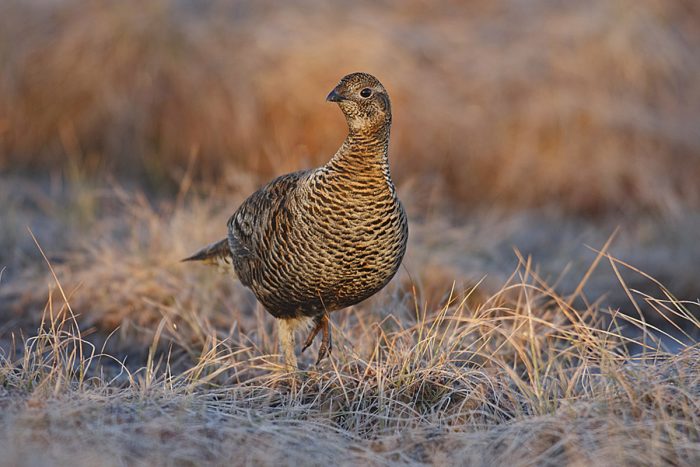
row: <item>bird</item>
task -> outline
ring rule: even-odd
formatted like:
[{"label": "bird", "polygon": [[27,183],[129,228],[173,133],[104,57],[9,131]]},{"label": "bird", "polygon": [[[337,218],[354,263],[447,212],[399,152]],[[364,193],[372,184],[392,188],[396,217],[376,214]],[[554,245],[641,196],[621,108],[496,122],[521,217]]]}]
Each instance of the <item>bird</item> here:
[{"label": "bird", "polygon": [[346,120],[348,133],[339,148],[326,164],[313,169],[298,171],[277,177],[250,195],[227,221],[227,237],[203,248],[182,261],[202,261],[231,269],[242,284],[250,289],[261,304],[279,323],[278,333],[284,361],[289,369],[298,370],[294,332],[306,326],[310,331],[302,346],[303,353],[321,332],[322,338],[316,362],[317,366],[332,349],[329,313],[359,303],[380,291],[397,273],[406,251],[408,238],[408,219],[391,177],[388,158],[392,112],[388,92],[377,78],[368,73],[358,72],[345,75],[326,97],[327,101],[338,105]]}]

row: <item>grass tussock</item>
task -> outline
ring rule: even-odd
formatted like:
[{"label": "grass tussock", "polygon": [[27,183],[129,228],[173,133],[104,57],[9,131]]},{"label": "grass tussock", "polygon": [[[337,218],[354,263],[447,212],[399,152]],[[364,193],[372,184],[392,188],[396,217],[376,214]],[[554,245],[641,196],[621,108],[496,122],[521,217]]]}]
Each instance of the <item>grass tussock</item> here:
[{"label": "grass tussock", "polygon": [[687,204],[697,206],[700,198],[694,174],[700,172],[700,143],[697,130],[700,107],[700,20],[700,11],[693,1],[627,0],[585,2],[515,1],[444,3],[436,7],[420,2],[356,2],[350,10],[340,2],[306,1],[303,6],[244,1],[199,3],[152,0],[137,3],[8,1],[0,6],[0,167],[15,170],[56,169],[88,175],[115,171],[158,187],[176,185],[190,165],[197,180],[219,180],[237,188],[241,171],[264,178],[327,160],[345,131],[338,110],[323,103],[323,96],[344,73],[361,69],[377,74],[391,91],[396,114],[392,144],[394,173],[399,182],[433,194],[418,200],[429,208],[442,199],[467,207],[482,203],[520,207],[555,202],[578,212],[594,213],[632,206],[679,213]]},{"label": "grass tussock", "polygon": [[[658,282],[609,254],[604,245],[577,287],[565,294],[540,276],[528,258],[522,257],[513,275],[493,290],[481,283],[463,287],[427,276],[414,283],[406,273],[379,297],[334,315],[335,351],[319,368],[311,366],[315,349],[301,359],[304,370],[294,379],[279,366],[273,321],[242,288],[210,269],[176,263],[190,248],[214,236],[206,220],[217,214],[213,205],[195,201],[159,214],[139,197],[122,194],[126,210],[119,223],[98,223],[100,235],[54,263],[42,249],[50,290],[37,288],[38,280],[0,283],[0,292],[16,297],[23,282],[24,331],[4,331],[0,359],[1,449],[10,464],[56,462],[103,465],[182,463],[325,463],[336,461],[377,465],[414,462],[533,465],[589,464],[614,465],[638,463],[692,465],[700,459],[699,360],[697,341],[699,303],[680,300]],[[603,307],[585,295],[586,283],[605,262],[616,272],[629,301],[623,310]],[[648,280],[652,294],[628,288],[625,270]]]}]

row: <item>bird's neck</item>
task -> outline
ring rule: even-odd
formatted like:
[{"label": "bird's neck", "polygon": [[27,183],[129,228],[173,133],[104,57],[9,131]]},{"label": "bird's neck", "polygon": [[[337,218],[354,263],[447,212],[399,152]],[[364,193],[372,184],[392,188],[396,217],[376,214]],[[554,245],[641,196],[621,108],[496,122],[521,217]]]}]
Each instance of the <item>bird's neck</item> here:
[{"label": "bird's neck", "polygon": [[326,167],[333,170],[358,173],[374,173],[388,176],[388,151],[390,128],[388,124],[377,129],[367,130],[351,130],[343,143]]}]

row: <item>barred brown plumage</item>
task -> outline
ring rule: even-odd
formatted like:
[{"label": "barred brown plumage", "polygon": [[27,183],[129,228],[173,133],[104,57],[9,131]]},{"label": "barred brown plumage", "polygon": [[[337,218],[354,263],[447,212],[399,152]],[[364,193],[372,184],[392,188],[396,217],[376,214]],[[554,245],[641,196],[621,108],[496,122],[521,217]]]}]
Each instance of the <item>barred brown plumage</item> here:
[{"label": "barred brown plumage", "polygon": [[317,363],[331,350],[328,313],[361,302],[382,289],[397,272],[405,252],[408,238],[407,218],[395,190],[389,171],[388,154],[391,120],[391,104],[386,90],[376,78],[366,73],[354,73],[343,77],[326,99],[338,104],[345,116],[349,129],[346,139],[328,163],[316,169],[296,172],[278,177],[251,195],[228,220],[228,237],[207,247],[185,260],[201,260],[223,264],[231,264],[241,282],[250,288],[267,311],[280,320],[280,339],[287,365],[296,369],[293,332],[302,318],[312,318],[315,325],[305,342],[303,350],[309,346],[318,332],[324,333]]}]

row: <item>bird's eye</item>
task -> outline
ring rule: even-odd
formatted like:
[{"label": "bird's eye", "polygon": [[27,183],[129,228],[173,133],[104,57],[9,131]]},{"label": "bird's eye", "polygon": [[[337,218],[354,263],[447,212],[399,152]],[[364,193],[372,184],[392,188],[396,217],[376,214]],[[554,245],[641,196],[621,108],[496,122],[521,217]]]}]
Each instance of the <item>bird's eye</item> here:
[{"label": "bird's eye", "polygon": [[369,98],[372,94],[372,90],[369,88],[365,88],[360,91],[360,96],[364,98]]}]

